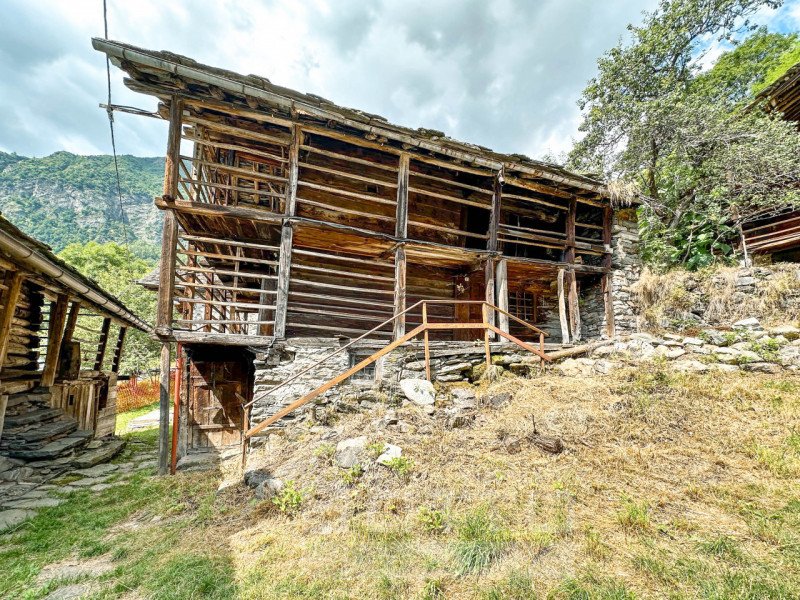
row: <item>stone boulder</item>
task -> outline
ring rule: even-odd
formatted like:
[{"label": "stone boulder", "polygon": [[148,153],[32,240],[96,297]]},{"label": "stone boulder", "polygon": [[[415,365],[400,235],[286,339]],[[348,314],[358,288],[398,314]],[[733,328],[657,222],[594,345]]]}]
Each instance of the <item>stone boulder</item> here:
[{"label": "stone boulder", "polygon": [[736,322],[732,326],[734,330],[751,331],[760,331],[763,329],[758,319],[754,317],[743,319]]},{"label": "stone boulder", "polygon": [[367,436],[361,436],[359,437],[346,439],[339,442],[336,447],[334,458],[335,463],[341,468],[348,469],[360,464],[367,444]]},{"label": "stone boulder", "polygon": [[390,463],[390,461],[396,458],[400,458],[402,454],[402,450],[401,447],[392,444],[386,443],[383,451],[376,460],[379,464],[386,465]]},{"label": "stone boulder", "polygon": [[400,388],[404,396],[410,401],[419,406],[423,406],[434,405],[436,393],[432,383],[424,379],[404,379],[400,381]]},{"label": "stone boulder", "polygon": [[267,500],[271,499],[282,491],[284,487],[284,482],[279,479],[270,477],[260,482],[255,490],[255,497],[261,500]]}]

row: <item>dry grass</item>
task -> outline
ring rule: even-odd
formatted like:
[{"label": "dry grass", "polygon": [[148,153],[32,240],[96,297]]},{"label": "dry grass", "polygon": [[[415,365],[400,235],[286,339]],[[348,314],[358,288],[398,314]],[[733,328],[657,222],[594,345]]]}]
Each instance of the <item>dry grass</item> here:
[{"label": "dry grass", "polygon": [[775,274],[769,281],[759,281],[756,294],[744,294],[736,292],[737,267],[719,266],[699,272],[690,272],[678,269],[659,274],[645,269],[635,289],[643,327],[655,330],[691,325],[691,321],[684,320],[681,316],[692,309],[698,297],[705,308],[703,317],[706,322],[713,324],[729,325],[742,318],[757,317],[765,326],[800,321],[800,302],[793,305],[787,301],[791,296],[800,294],[800,279],[795,265],[780,264],[770,267]]},{"label": "dry grass", "polygon": [[[515,392],[515,401],[500,410],[485,412],[472,430],[445,430],[411,408],[400,413],[414,427],[407,435],[372,430],[373,415],[355,416],[340,424],[341,437],[363,435],[400,445],[416,466],[406,479],[377,464],[368,464],[356,485],[345,484],[337,468],[313,452],[323,442],[307,431],[272,439],[261,458],[274,475],[297,482],[308,491],[302,510],[292,520],[275,514],[238,533],[232,541],[237,571],[247,597],[360,597],[423,598],[431,586],[449,598],[514,597],[512,588],[546,590],[568,597],[582,589],[630,592],[645,596],[665,594],[671,588],[692,597],[711,584],[725,590],[730,565],[717,557],[735,553],[742,563],[758,564],[759,584],[784,585],[778,574],[787,560],[798,561],[796,529],[785,535],[779,532],[775,516],[786,509],[797,519],[797,472],[800,456],[792,441],[800,407],[800,377],[777,381],[761,376],[678,376],[656,368],[630,371],[609,378],[569,379],[555,376],[501,382],[495,388]],[[532,414],[540,432],[562,437],[568,451],[554,457],[528,446],[511,455],[498,441],[499,437],[530,432]],[[255,575],[279,564],[281,575],[269,585],[254,586]],[[684,577],[685,561],[694,561],[705,570],[702,578]],[[436,528],[430,528],[428,515],[437,512]],[[795,547],[787,556],[780,548]]]},{"label": "dry grass", "polygon": [[[569,378],[548,374],[532,379],[506,379],[482,386],[515,394],[513,400],[498,409],[483,408],[471,429],[449,430],[411,406],[396,411],[409,426],[408,432],[378,430],[373,423],[383,412],[344,416],[335,426],[341,439],[365,434],[372,441],[399,444],[413,466],[404,474],[366,460],[362,472],[348,479],[331,461],[330,444],[319,431],[300,426],[275,436],[253,458],[300,491],[302,498],[293,516],[284,515],[273,502],[257,502],[241,484],[216,494],[218,474],[186,474],[131,489],[138,512],[122,518],[106,532],[102,545],[119,565],[103,598],[138,592],[144,597],[194,598],[474,598],[478,599],[683,597],[736,598],[787,598],[800,596],[800,376],[774,377],[752,374],[678,375],[653,364],[603,377]],[[561,437],[567,450],[556,456],[530,445],[506,445],[501,440],[530,434],[533,414],[538,432]],[[233,478],[237,460],[224,467]]]}]

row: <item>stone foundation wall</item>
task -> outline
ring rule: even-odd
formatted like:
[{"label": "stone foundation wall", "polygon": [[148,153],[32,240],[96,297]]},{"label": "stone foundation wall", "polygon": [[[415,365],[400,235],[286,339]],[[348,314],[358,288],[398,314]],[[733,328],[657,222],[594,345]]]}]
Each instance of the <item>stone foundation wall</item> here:
[{"label": "stone foundation wall", "polygon": [[[615,210],[612,223],[612,293],[616,335],[631,333],[637,331],[637,313],[633,288],[640,278],[642,271],[642,263],[639,253],[639,243],[638,226],[636,210],[632,208]],[[605,329],[605,316],[603,316],[603,332]]]}]

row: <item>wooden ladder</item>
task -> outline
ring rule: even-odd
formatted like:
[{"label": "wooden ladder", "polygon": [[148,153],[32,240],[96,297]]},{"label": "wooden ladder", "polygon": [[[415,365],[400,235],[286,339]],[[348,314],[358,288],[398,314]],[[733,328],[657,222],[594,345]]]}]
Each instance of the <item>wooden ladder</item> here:
[{"label": "wooden ladder", "polygon": [[[422,323],[407,333],[340,374],[329,380],[258,424],[251,427],[244,432],[245,441],[335,386],[341,383],[371,364],[421,334],[424,335],[426,377],[431,380],[430,363],[429,332],[444,330],[484,329],[484,343],[487,367],[491,365],[490,342],[490,331],[549,362],[551,358],[544,352],[544,337],[548,335],[540,329],[485,301],[425,300],[418,302],[314,363],[266,392],[268,395],[287,385],[333,357],[345,351],[356,343],[392,323],[401,316],[422,305]],[[428,321],[427,308],[431,304],[463,304],[482,305],[482,322],[443,323],[432,323]],[[490,322],[491,311],[496,311],[521,324],[539,335],[539,346],[533,346],[502,330]],[[254,400],[242,405],[247,415]],[[245,429],[250,425],[245,420]]]}]

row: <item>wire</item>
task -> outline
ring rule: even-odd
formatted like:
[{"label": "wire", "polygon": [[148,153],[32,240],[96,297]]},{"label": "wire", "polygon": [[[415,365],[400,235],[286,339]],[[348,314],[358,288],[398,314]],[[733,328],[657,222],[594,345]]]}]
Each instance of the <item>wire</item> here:
[{"label": "wire", "polygon": [[[107,101],[106,110],[109,122],[114,166],[115,172],[117,193],[122,224],[122,230],[124,245],[129,259],[125,261],[128,269],[129,277],[129,285],[132,285],[134,277],[131,264],[132,255],[128,238],[126,215],[121,189],[121,182],[118,159],[116,148],[111,87],[110,58],[106,55],[107,79]],[[103,0],[104,38],[108,40],[107,0]]]}]

